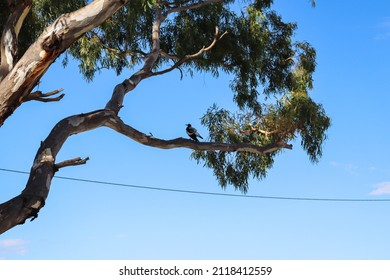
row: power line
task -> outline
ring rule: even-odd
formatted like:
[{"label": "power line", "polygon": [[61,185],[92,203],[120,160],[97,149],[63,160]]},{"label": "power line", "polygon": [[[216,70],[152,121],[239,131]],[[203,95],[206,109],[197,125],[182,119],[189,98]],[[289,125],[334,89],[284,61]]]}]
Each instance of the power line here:
[{"label": "power line", "polygon": [[[188,190],[164,188],[147,186],[136,185],[103,181],[61,176],[54,176],[54,178],[88,183],[97,184],[116,186],[141,189],[142,189],[171,192],[183,193],[203,195],[221,196],[232,197],[249,198],[262,199],[283,200],[306,201],[338,202],[390,202],[390,199],[363,199],[341,198],[320,198],[298,197],[267,196],[250,195],[240,194],[217,193],[213,192],[208,192]],[[0,168],[0,171],[12,173],[25,174],[29,174],[29,172],[9,169]]]}]

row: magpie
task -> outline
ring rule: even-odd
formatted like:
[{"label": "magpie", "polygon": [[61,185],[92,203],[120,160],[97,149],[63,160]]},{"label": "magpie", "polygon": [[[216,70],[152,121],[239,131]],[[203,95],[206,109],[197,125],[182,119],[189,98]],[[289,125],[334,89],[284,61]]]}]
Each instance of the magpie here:
[{"label": "magpie", "polygon": [[202,139],[204,138],[199,134],[195,128],[190,125],[192,124],[186,124],[187,126],[186,130],[187,134],[195,141],[198,142],[200,141],[196,138],[198,137]]}]

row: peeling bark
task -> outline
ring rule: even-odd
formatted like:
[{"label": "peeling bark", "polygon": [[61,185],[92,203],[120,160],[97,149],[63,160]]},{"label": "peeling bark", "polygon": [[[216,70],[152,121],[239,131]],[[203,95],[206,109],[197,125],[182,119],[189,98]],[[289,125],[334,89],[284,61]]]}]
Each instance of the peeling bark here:
[{"label": "peeling bark", "polygon": [[9,1],[10,10],[10,14],[3,30],[1,41],[1,45],[0,49],[1,53],[0,78],[0,82],[11,71],[15,64],[18,53],[18,36],[22,25],[31,8],[32,4],[32,0],[20,0],[18,1]]},{"label": "peeling bark", "polygon": [[106,19],[110,17],[120,8],[128,2],[124,0],[113,0],[109,1],[99,0],[95,0],[86,6],[69,14],[65,14],[60,17],[42,33],[42,35],[30,47],[23,56],[14,66],[3,79],[0,84],[0,88],[2,88],[2,93],[0,96],[0,127],[8,117],[13,113],[16,108],[20,106],[50,66],[60,54],[64,52],[68,47],[86,32],[103,23]]}]

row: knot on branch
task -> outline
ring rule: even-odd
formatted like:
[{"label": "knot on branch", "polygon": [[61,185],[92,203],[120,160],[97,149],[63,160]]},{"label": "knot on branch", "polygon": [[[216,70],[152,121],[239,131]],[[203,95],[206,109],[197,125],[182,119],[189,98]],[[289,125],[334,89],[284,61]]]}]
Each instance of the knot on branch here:
[{"label": "knot on branch", "polygon": [[62,39],[53,31],[49,36],[45,38],[41,45],[42,49],[49,52],[55,51],[59,50],[61,43]]}]

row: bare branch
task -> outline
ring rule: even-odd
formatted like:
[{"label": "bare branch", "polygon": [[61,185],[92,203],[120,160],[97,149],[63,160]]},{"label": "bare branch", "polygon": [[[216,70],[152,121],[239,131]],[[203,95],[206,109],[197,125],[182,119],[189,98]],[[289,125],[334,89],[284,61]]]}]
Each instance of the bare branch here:
[{"label": "bare branch", "polygon": [[57,94],[63,91],[63,89],[59,89],[47,93],[43,93],[40,91],[33,92],[28,95],[23,101],[24,102],[32,101],[32,100],[36,101],[45,102],[53,102],[60,101],[65,95],[64,93],[56,97],[49,97]]},{"label": "bare branch", "polygon": [[170,140],[165,140],[154,137],[151,137],[125,124],[118,116],[114,115],[110,117],[109,121],[106,125],[116,131],[124,135],[141,144],[157,148],[165,149],[186,148],[203,151],[214,151],[237,152],[249,152],[259,154],[263,154],[273,152],[282,148],[288,149],[292,149],[292,145],[281,141],[276,143],[264,146],[258,146],[253,144],[243,143],[236,143],[232,144],[226,143],[204,142],[197,142],[183,138],[178,138]]},{"label": "bare branch", "polygon": [[70,166],[74,166],[86,164],[86,163],[89,159],[89,157],[83,159],[79,157],[77,158],[71,159],[63,161],[59,163],[55,164],[55,170],[59,170],[61,168]]}]

